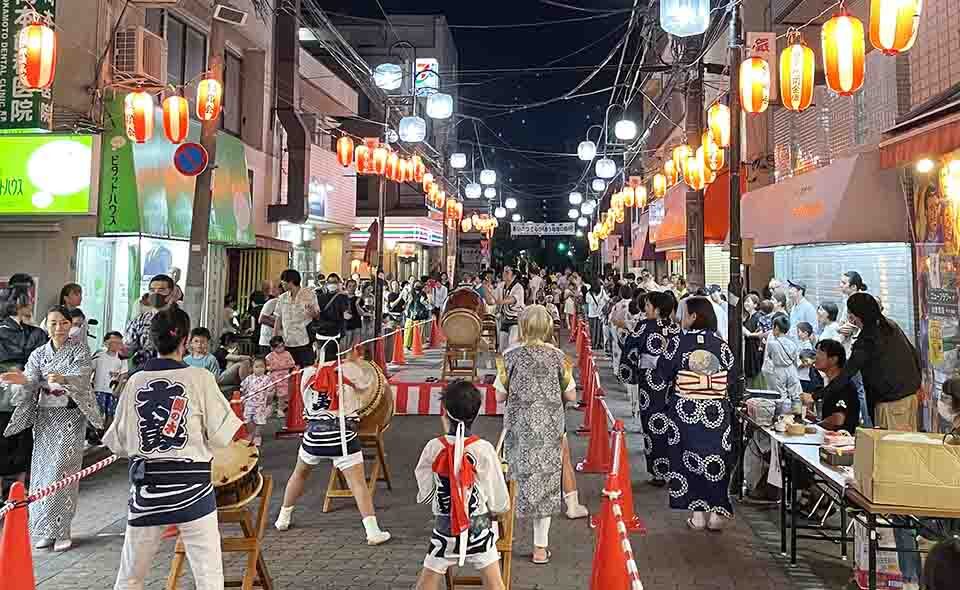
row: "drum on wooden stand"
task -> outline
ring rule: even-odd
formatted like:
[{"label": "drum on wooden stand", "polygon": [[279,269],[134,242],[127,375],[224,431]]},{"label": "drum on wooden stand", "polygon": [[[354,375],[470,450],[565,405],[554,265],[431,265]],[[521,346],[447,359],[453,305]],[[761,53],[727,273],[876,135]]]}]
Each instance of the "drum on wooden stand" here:
[{"label": "drum on wooden stand", "polygon": [[486,314],[486,309],[483,301],[479,294],[471,288],[462,287],[453,291],[448,298],[440,323],[449,346],[457,348],[467,348],[476,346],[480,339],[482,328],[481,318]]},{"label": "drum on wooden stand", "polygon": [[244,506],[257,497],[263,485],[263,478],[259,468],[259,450],[252,442],[243,439],[234,441],[227,447],[213,450],[212,477],[218,510],[236,509]]},{"label": "drum on wooden stand", "polygon": [[371,385],[366,388],[355,388],[357,400],[357,414],[360,419],[360,432],[377,432],[378,428],[383,431],[390,423],[394,414],[394,396],[392,388],[382,370],[375,363],[361,359],[348,361],[356,364],[365,372],[373,377],[370,381]]}]

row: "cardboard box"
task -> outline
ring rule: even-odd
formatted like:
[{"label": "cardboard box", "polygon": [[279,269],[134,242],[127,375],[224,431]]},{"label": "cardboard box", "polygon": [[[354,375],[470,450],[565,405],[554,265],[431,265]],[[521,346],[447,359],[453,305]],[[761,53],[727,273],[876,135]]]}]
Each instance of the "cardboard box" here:
[{"label": "cardboard box", "polygon": [[866,498],[878,504],[924,508],[957,508],[960,503],[960,445],[945,444],[943,434],[903,432],[862,428],[857,430],[854,469],[858,488]]}]

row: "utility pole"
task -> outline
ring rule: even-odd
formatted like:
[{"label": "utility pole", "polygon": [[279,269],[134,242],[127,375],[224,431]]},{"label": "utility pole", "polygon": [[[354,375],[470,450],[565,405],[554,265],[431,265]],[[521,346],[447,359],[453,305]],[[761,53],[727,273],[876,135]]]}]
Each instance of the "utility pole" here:
[{"label": "utility pole", "polygon": [[[383,292],[386,275],[384,271],[385,225],[386,203],[386,179],[381,175],[378,179],[378,239],[376,276],[384,272],[384,281],[375,280],[375,311],[374,334],[375,338],[379,338],[383,333],[383,317],[384,311],[383,307],[384,301]],[[388,98],[384,104],[384,123],[389,126],[390,118],[390,104]]]},{"label": "utility pole", "polygon": [[[186,282],[184,293],[185,310],[190,316],[192,326],[201,326],[201,318],[204,307],[206,270],[207,264],[210,210],[212,201],[213,176],[216,168],[216,143],[220,121],[218,117],[212,120],[202,121],[200,142],[209,156],[207,168],[196,178]],[[213,18],[214,3],[211,9],[211,24],[208,45],[207,73],[208,77],[217,81],[223,89],[223,59],[225,48],[225,23]]]},{"label": "utility pole", "polygon": [[[704,191],[688,189],[686,193],[685,209],[686,213],[686,277],[690,292],[705,286],[704,205]],[[703,127],[703,66],[701,60],[690,68],[690,78],[687,83],[685,129],[687,143],[694,154],[701,143],[701,134]],[[703,35],[699,35],[688,38],[685,54],[686,59],[693,59],[699,51]]]},{"label": "utility pole", "polygon": [[742,265],[741,206],[741,110],[739,92],[739,73],[742,56],[742,27],[739,3],[733,3],[729,28],[728,62],[729,68],[729,80],[728,103],[730,115],[729,178],[730,179],[729,236],[729,272],[730,280],[728,290],[728,334],[729,344],[734,354],[737,379],[731,384],[730,397],[737,404],[744,389],[742,332],[743,282],[741,272]]}]

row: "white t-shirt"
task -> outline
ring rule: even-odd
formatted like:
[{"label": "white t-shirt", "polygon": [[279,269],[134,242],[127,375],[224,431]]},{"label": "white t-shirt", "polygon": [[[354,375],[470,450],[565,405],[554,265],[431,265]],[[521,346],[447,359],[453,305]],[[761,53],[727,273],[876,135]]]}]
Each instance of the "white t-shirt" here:
[{"label": "white t-shirt", "polygon": [[585,298],[587,305],[587,318],[598,318],[602,316],[602,310],[608,299],[607,295],[602,288],[599,293],[588,292]]},{"label": "white t-shirt", "polygon": [[117,355],[104,350],[96,352],[93,359],[94,373],[94,392],[112,392],[111,381],[117,381],[116,377],[125,371],[124,361]]},{"label": "white t-shirt", "polygon": [[301,288],[293,299],[288,291],[284,293],[278,298],[275,316],[281,320],[282,333],[286,347],[297,347],[309,345],[310,340],[306,327],[313,318],[309,310],[317,305],[316,296],[313,290]]},{"label": "white t-shirt", "polygon": [[529,286],[531,297],[535,302],[537,300],[537,296],[541,287],[543,280],[539,275],[533,275],[529,280]]},{"label": "white t-shirt", "polygon": [[266,302],[262,309],[258,320],[260,323],[259,346],[269,346],[274,333],[273,327],[270,326],[263,323],[263,318],[275,315],[279,297],[274,297]]},{"label": "white t-shirt", "polygon": [[512,287],[504,298],[509,297],[514,298],[515,302],[511,304],[505,304],[503,307],[503,314],[508,317],[519,318],[520,313],[523,311],[525,305],[524,296],[524,286],[517,281]]}]

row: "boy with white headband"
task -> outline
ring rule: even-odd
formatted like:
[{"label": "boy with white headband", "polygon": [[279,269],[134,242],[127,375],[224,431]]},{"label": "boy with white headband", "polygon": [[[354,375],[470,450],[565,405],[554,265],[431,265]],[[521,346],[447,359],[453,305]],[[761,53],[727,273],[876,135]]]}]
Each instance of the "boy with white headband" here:
[{"label": "boy with white headband", "polygon": [[492,515],[506,512],[510,506],[509,494],[499,457],[490,443],[469,432],[481,408],[482,395],[469,381],[457,380],[447,386],[442,393],[444,413],[441,419],[446,435],[431,440],[424,449],[415,470],[419,490],[417,498],[418,503],[432,502],[435,525],[417,586],[417,590],[438,590],[448,567],[468,563],[479,572],[485,589],[500,590],[504,587],[499,565],[499,553],[496,546],[498,534]]}]

